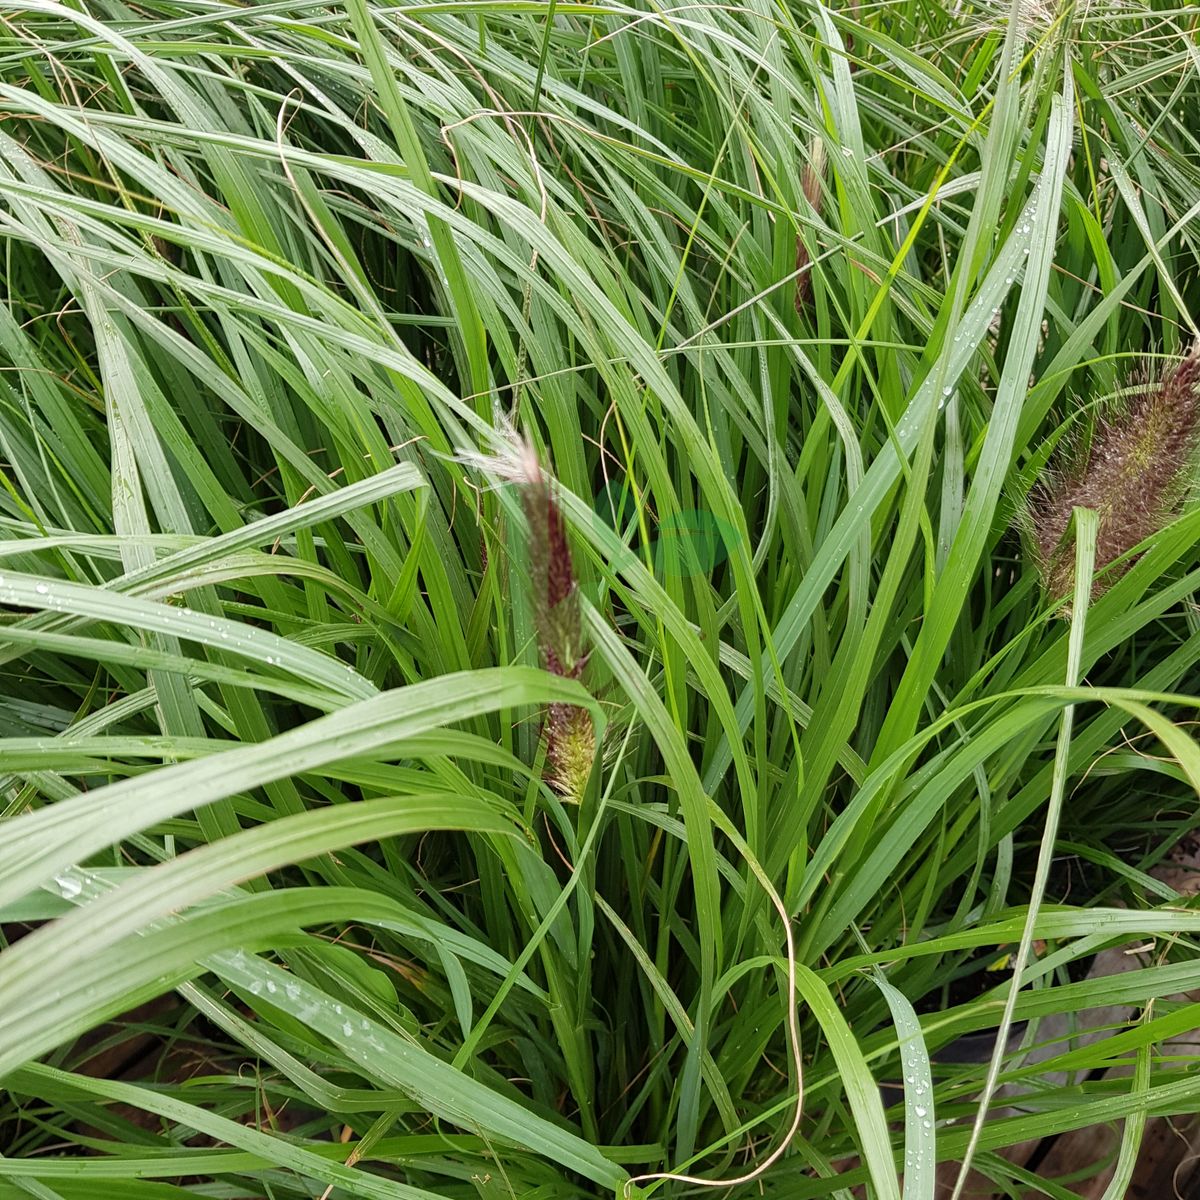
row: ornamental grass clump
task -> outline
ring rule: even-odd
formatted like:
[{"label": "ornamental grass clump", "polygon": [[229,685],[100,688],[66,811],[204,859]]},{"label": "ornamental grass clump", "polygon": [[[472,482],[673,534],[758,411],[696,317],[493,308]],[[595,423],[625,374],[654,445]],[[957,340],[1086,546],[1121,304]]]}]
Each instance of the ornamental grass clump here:
[{"label": "ornamental grass clump", "polygon": [[[403,1197],[407,1200],[587,1200],[932,1198],[951,1162],[1007,1195],[1028,1195],[1032,1176],[1005,1148],[1091,1128],[1112,1196],[1135,1190],[1142,1114],[1182,1118],[1200,1109],[1200,1057],[1158,1052],[1181,991],[1200,986],[1185,879],[1150,878],[1200,834],[1195,765],[1200,659],[1188,587],[1200,571],[1199,508],[1132,549],[1138,564],[1069,631],[1031,578],[1064,539],[1093,542],[1071,526],[1098,431],[1094,367],[1200,315],[1195,33],[1177,3],[1064,0],[600,7],[233,0],[9,0],[0,21],[0,992],[0,1198]],[[1009,525],[1050,459],[1038,522],[1049,546],[1011,587]],[[1111,986],[1069,982],[1118,940],[1127,1021],[1111,1022]],[[1088,397],[1073,454],[1048,454],[1070,388]],[[1036,1080],[1007,1033],[1033,1003],[1039,1019]],[[965,1030],[980,1031],[1005,1061],[950,1063]],[[1046,949],[1007,982],[988,965],[1036,937]],[[1105,1131],[1128,1112],[1116,1164]],[[1000,1088],[1020,1119],[987,1112]]]},{"label": "ornamental grass clump", "polygon": [[[516,486],[527,525],[530,591],[539,652],[544,669],[565,679],[580,680],[587,660],[583,642],[579,593],[563,517],[555,496],[554,483],[542,469],[534,444],[510,428],[504,432],[508,444],[497,456],[470,456],[482,470]],[[564,702],[550,704],[544,730],[550,784],[566,798],[580,801],[596,754],[595,731],[587,710]]]},{"label": "ornamental grass clump", "polygon": [[1196,453],[1200,435],[1200,350],[1195,345],[1189,355],[1156,380],[1146,379],[1132,395],[1101,417],[1088,446],[1069,449],[1061,466],[1051,469],[1030,494],[1026,521],[1030,544],[1047,592],[1057,600],[1073,592],[1074,552],[1070,531],[1073,508],[1092,508],[1099,515],[1093,600],[1115,581],[1133,561],[1128,553],[1162,528],[1177,511],[1195,479]]}]

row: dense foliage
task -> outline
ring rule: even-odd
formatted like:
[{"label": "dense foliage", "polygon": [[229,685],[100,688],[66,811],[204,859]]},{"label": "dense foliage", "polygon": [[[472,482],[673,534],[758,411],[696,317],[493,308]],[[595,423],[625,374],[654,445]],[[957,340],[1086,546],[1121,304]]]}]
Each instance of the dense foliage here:
[{"label": "dense foliage", "polygon": [[[1123,1194],[1146,1115],[1200,1111],[1195,1064],[1160,1047],[1200,1023],[1197,908],[1153,871],[1197,827],[1200,525],[1186,412],[1164,418],[1172,452],[1113,473],[1152,517],[1116,548],[1079,477],[1162,376],[1178,381],[1200,309],[1200,93],[1195,8],[1150,0],[849,4],[636,5],[550,0],[415,3],[198,0],[0,0],[0,773],[0,1078],[0,1200],[611,1195],[648,1172],[753,1178],[736,1195],[932,1198],[934,1162],[965,1159],[999,1182],[1065,1196],[998,1153],[1027,1139],[1126,1117],[1112,1197]],[[1074,1037],[1077,1014],[1124,1004],[1130,1022],[1087,1044]],[[1119,980],[1084,978],[1097,950],[1129,943],[1141,954]],[[950,1063],[945,1048],[979,1030],[1001,1035],[993,1062]],[[1028,1090],[1017,1109],[984,1102],[1014,1081]],[[513,476],[514,454],[546,475]]]}]

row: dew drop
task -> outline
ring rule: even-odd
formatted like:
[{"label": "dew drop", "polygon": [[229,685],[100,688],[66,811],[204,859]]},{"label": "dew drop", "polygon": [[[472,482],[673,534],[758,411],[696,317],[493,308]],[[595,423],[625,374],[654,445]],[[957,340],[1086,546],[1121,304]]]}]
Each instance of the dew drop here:
[{"label": "dew drop", "polygon": [[36,593],[40,595],[45,595],[48,593],[49,589],[47,585],[43,583],[38,583],[35,588]]},{"label": "dew drop", "polygon": [[82,883],[77,879],[69,875],[55,876],[55,882],[59,889],[62,897],[66,899],[72,899],[79,896],[82,891]]},{"label": "dew drop", "polygon": [[277,990],[277,985],[272,981],[267,981],[266,985],[268,993],[275,993]]},{"label": "dew drop", "polygon": [[349,1038],[353,1036],[353,1027],[350,1021],[346,1021],[342,1027],[342,1031],[345,1037]]},{"label": "dew drop", "polygon": [[930,1120],[925,1120],[922,1124],[922,1128],[929,1131],[932,1127]]},{"label": "dew drop", "polygon": [[297,1000],[301,994],[301,990],[298,984],[288,982],[285,986],[285,993],[288,999],[293,1000]]},{"label": "dew drop", "polygon": [[921,1106],[915,1106],[915,1112],[918,1117],[925,1117],[928,1111],[925,1107]]},{"label": "dew drop", "polygon": [[257,996],[262,992],[262,983],[257,979],[251,982],[249,989],[252,994]]}]

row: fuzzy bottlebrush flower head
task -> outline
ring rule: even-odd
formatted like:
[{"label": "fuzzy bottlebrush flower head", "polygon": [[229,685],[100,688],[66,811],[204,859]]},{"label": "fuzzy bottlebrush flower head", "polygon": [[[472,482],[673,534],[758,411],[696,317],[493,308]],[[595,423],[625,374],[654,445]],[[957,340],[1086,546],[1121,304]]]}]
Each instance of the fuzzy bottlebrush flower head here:
[{"label": "fuzzy bottlebrush flower head", "polygon": [[[820,208],[825,160],[824,142],[818,137],[810,143],[809,154],[802,176],[801,185],[804,196],[813,211],[818,213]],[[811,256],[803,235],[798,234],[796,241],[796,286],[794,301],[797,312],[803,314],[812,298]]]},{"label": "fuzzy bottlebrush flower head", "polygon": [[1189,355],[1156,380],[1143,381],[1132,397],[1102,416],[1087,447],[1069,454],[1030,493],[1024,520],[1026,537],[1048,593],[1057,600],[1069,595],[1074,588],[1074,547],[1068,535],[1074,507],[1092,508],[1098,515],[1098,527],[1093,600],[1112,584],[1129,562],[1104,570],[1168,523],[1195,481],[1197,450],[1200,445],[1200,343]]},{"label": "fuzzy bottlebrush flower head", "polygon": [[[498,481],[516,486],[528,528],[531,599],[542,665],[546,670],[563,678],[580,680],[586,662],[579,594],[562,514],[557,501],[553,481],[543,471],[534,445],[509,426],[502,430],[503,445],[497,454],[463,456],[465,460]],[[590,774],[596,750],[593,724],[586,710],[570,704],[551,704],[545,724],[551,784],[569,799],[580,800]]]}]

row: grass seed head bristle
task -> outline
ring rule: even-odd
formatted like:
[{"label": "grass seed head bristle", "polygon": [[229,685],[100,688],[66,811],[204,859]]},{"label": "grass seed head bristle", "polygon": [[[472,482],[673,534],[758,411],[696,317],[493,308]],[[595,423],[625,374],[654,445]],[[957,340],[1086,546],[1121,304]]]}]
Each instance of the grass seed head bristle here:
[{"label": "grass seed head bristle", "polygon": [[547,758],[551,768],[549,778],[551,785],[565,797],[577,802],[581,801],[596,755],[595,730],[589,713],[581,707],[565,704],[552,704],[550,708],[545,729],[547,740]]},{"label": "grass seed head bristle", "polygon": [[455,455],[458,461],[481,472],[498,484],[509,483],[521,486],[535,486],[542,481],[542,473],[536,449],[531,440],[522,434],[507,419],[503,419],[497,431],[496,448],[490,453],[467,451]]},{"label": "grass seed head bristle", "polygon": [[1025,521],[1032,549],[1048,593],[1058,599],[1070,594],[1074,585],[1074,547],[1068,534],[1074,507],[1094,509],[1099,518],[1093,599],[1112,584],[1123,568],[1105,570],[1169,522],[1194,479],[1196,449],[1200,440],[1200,352],[1194,346],[1191,353],[1156,380],[1144,379],[1130,397],[1102,416],[1086,449],[1066,452],[1066,463],[1056,464],[1030,494]]}]

